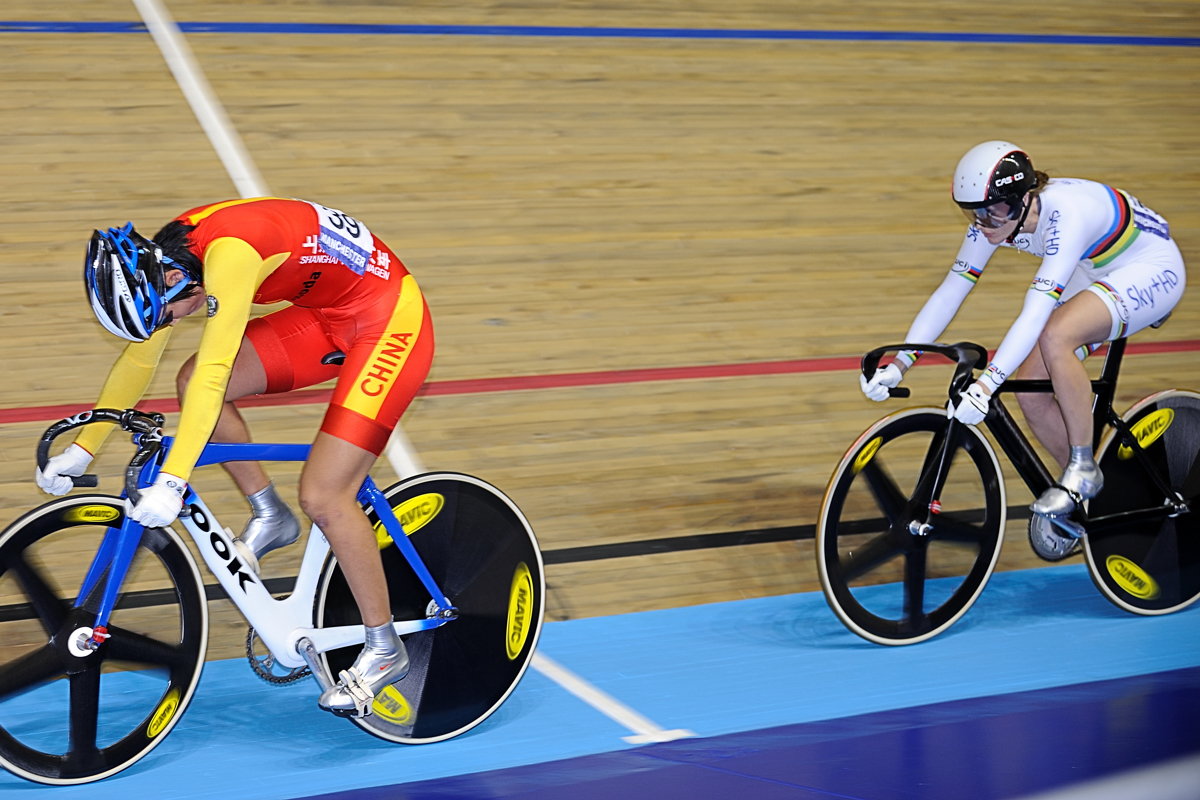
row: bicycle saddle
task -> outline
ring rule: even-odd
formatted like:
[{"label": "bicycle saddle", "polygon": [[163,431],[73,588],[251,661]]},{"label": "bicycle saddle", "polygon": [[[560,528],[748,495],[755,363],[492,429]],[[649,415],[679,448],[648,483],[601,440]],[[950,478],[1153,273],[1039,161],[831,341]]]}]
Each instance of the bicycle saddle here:
[{"label": "bicycle saddle", "polygon": [[344,352],[340,350],[335,350],[321,357],[320,361],[322,365],[343,365],[346,356]]}]

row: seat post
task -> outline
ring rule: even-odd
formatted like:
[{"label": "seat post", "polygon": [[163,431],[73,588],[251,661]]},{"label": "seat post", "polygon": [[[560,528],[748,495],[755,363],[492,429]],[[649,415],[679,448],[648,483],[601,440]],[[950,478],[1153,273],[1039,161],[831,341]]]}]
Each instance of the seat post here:
[{"label": "seat post", "polygon": [[1127,341],[1124,337],[1111,341],[1101,371],[1100,379],[1092,382],[1095,395],[1093,405],[1093,452],[1098,448],[1105,426],[1109,424],[1111,415],[1113,415],[1112,403],[1115,396],[1117,380]]}]

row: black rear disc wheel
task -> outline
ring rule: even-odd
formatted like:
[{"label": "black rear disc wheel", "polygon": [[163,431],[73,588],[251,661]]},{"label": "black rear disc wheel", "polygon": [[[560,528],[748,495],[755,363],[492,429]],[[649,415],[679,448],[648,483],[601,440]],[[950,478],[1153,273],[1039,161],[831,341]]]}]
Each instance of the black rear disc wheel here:
[{"label": "black rear disc wheel", "polygon": [[[528,666],[539,637],[543,617],[545,588],[541,555],[530,525],[513,502],[492,485],[465,474],[441,472],[416,476],[399,482],[384,492],[430,573],[459,614],[441,627],[404,636],[411,664],[407,677],[377,695],[371,716],[351,721],[375,736],[399,743],[414,744],[440,741],[470,730],[491,715],[514,690]],[[380,544],[393,616],[396,621],[427,618],[433,600],[397,547],[384,540]],[[318,627],[361,624],[361,617],[334,555],[330,554],[318,584],[316,616]],[[350,668],[360,649],[358,645],[321,654],[322,665],[335,680],[340,670]],[[368,514],[379,536],[385,536],[373,511]]]},{"label": "black rear disc wheel", "polygon": [[[1105,597],[1124,610],[1141,615],[1159,615],[1175,612],[1195,602],[1200,595],[1200,458],[1200,393],[1173,390],[1149,396],[1136,404],[1123,416],[1156,468],[1191,505],[1190,513],[1134,523],[1084,536],[1086,560],[1093,582]],[[1105,488],[1087,504],[1089,518],[1161,506],[1166,498],[1137,458],[1110,433],[1099,450],[1098,462],[1105,477]]]}]

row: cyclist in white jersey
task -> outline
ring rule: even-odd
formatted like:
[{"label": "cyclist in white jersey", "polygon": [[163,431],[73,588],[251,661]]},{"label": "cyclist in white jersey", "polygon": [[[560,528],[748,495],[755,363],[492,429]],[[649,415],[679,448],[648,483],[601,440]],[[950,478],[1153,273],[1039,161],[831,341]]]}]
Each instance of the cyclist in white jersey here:
[{"label": "cyclist in white jersey", "polygon": [[[911,324],[906,342],[935,342],[952,320],[998,246],[1008,246],[1043,259],[1026,295],[1022,311],[1003,339],[983,375],[963,395],[952,415],[966,424],[978,424],[987,414],[991,395],[1009,377],[1052,380],[1055,394],[1017,394],[1018,402],[1035,435],[1064,468],[1056,484],[1030,506],[1038,518],[1029,535],[1037,553],[1048,560],[1059,560],[1076,551],[1081,530],[1067,518],[1078,504],[1100,492],[1104,479],[1092,455],[1092,391],[1082,360],[1106,341],[1127,336],[1166,320],[1178,302],[1186,286],[1185,266],[1165,220],[1133,197],[1108,185],[1080,179],[1052,179],[1034,170],[1028,155],[1009,142],[989,141],[970,149],[957,165],[952,196],[971,222],[951,270]],[[860,378],[864,393],[873,400],[883,400],[921,353],[904,352],[870,379]]]}]

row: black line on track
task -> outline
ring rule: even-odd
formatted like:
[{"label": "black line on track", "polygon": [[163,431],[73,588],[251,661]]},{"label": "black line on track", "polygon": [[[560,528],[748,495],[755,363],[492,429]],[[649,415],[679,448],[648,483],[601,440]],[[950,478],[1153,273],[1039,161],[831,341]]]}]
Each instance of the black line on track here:
[{"label": "black line on track", "polygon": [[[565,564],[705,549],[811,539],[815,537],[815,524],[690,535],[556,549],[541,552],[546,565]],[[169,604],[178,601],[172,589],[127,592],[117,603],[116,609],[142,608]],[[32,607],[26,602],[0,606],[0,623],[37,618]],[[296,577],[288,576],[262,580],[264,586],[271,595],[286,595],[292,593]],[[220,584],[204,584],[206,599],[210,601],[228,599]],[[1027,506],[1010,506],[1007,510],[1008,519],[1027,519],[1031,514]],[[877,530],[881,520],[866,520],[862,523],[864,530]]]}]

